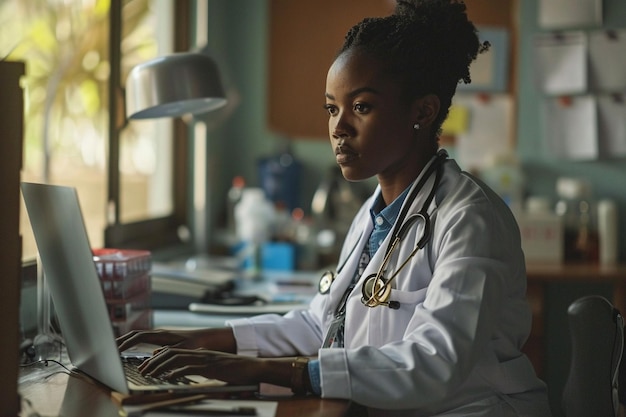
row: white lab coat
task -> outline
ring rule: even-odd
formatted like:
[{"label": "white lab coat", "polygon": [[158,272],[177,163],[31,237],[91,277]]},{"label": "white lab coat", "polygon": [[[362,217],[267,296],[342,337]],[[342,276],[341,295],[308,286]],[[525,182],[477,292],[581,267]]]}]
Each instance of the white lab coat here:
[{"label": "white lab coat", "polygon": [[[453,160],[447,160],[435,197],[428,210],[431,216],[431,238],[425,248],[419,251],[395,279],[390,300],[400,301],[400,308],[396,310],[381,306],[373,308],[365,307],[361,301],[361,279],[348,299],[345,329],[345,349],[319,349],[339,301],[351,281],[360,255],[373,227],[369,209],[380,190],[376,190],[355,217],[342,250],[339,273],[328,294],[315,296],[308,310],[290,312],[286,316],[266,315],[231,322],[240,353],[260,356],[317,355],[320,361],[322,396],[328,398],[346,398],[367,406],[371,416],[498,416],[546,417],[550,415],[545,384],[537,378],[529,361],[520,351],[530,331],[531,315],[526,299],[525,265],[517,224],[509,209],[495,193],[479,181],[461,170]],[[410,230],[391,260],[388,271],[393,271],[408,256],[423,233],[423,223],[419,220]],[[435,180],[433,174],[412,203],[409,213],[419,212]],[[373,274],[381,264],[390,236],[387,236],[362,276]]]}]

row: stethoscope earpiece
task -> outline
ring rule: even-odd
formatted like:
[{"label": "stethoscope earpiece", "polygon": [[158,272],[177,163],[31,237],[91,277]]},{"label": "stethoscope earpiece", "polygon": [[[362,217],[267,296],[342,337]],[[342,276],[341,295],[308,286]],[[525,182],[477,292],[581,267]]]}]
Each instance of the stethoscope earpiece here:
[{"label": "stethoscope earpiece", "polygon": [[336,277],[336,274],[332,271],[327,271],[322,274],[318,286],[320,287],[318,288],[320,293],[323,294],[327,294],[330,290],[331,286],[333,282]]}]

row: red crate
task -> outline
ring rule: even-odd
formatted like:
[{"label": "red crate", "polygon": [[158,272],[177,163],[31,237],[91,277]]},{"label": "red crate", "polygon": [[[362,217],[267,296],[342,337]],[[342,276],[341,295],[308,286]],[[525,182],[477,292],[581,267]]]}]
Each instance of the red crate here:
[{"label": "red crate", "polygon": [[132,330],[150,330],[153,326],[153,317],[152,310],[148,309],[138,312],[136,312],[130,317],[126,320],[116,321],[111,321],[115,337],[121,336],[127,333]]},{"label": "red crate", "polygon": [[150,280],[150,272],[152,263],[150,251],[132,250],[108,249],[95,249],[93,252],[93,257],[96,268],[101,281],[103,292],[107,301],[125,300],[140,294],[149,293],[151,289]]},{"label": "red crate", "polygon": [[107,307],[109,311],[110,319],[113,321],[124,321],[133,318],[137,312],[142,312],[150,308],[150,293],[147,292],[124,300],[107,300]]},{"label": "red crate", "polygon": [[145,274],[143,275],[137,276],[124,280],[101,280],[102,287],[107,303],[111,302],[122,301],[135,297],[135,296],[151,292],[151,284],[150,275]]},{"label": "red crate", "polygon": [[136,276],[145,274],[150,272],[151,266],[151,255],[150,251],[118,249],[106,249],[97,249],[93,250],[94,260],[99,275],[102,280],[111,280],[116,281],[125,280]]}]

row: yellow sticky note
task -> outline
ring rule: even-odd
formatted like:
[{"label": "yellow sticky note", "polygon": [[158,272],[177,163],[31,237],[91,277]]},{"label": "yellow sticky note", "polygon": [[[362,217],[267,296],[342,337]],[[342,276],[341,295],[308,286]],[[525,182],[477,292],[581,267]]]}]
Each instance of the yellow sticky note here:
[{"label": "yellow sticky note", "polygon": [[448,115],[442,126],[442,133],[446,135],[457,135],[461,134],[466,133],[468,128],[468,124],[469,112],[467,107],[463,106],[455,105],[451,105]]}]

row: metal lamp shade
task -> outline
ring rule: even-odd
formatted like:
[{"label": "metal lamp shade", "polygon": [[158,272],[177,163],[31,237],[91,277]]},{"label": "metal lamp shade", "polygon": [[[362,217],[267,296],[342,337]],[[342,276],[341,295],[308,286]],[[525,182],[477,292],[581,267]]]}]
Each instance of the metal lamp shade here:
[{"label": "metal lamp shade", "polygon": [[142,119],[168,117],[177,117],[188,113],[196,114],[208,112],[222,107],[227,103],[216,63],[207,55],[196,53],[176,53],[161,57],[138,65],[131,70],[126,82],[126,115],[128,119]]}]

